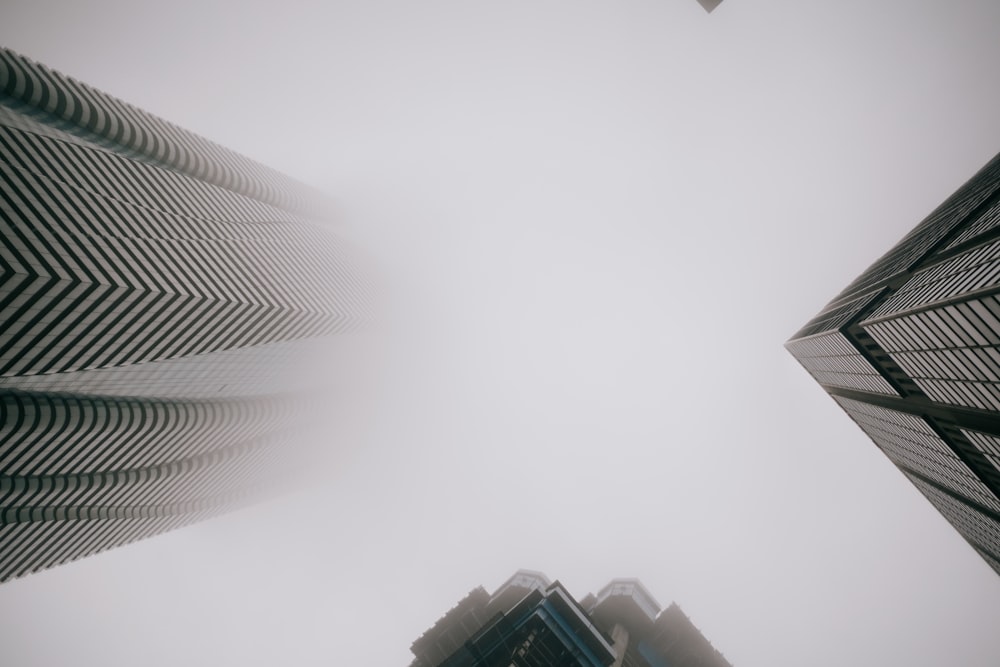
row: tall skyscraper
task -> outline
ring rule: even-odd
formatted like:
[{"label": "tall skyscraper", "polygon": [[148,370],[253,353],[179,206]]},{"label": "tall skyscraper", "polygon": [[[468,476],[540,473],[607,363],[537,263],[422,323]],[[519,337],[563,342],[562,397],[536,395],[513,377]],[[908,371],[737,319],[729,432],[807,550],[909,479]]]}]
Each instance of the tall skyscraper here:
[{"label": "tall skyscraper", "polygon": [[1000,159],[999,155],[852,283],[796,334],[785,346],[873,441],[993,568],[1000,574]]},{"label": "tall skyscraper", "polygon": [[244,504],[296,459],[299,426],[308,419],[304,390],[324,384],[310,366],[321,366],[331,339],[366,319],[368,292],[344,242],[332,231],[323,197],[277,172],[7,50],[0,50],[0,582],[166,530]]},{"label": "tall skyscraper", "polygon": [[731,667],[730,663],[710,643],[674,603],[664,610],[637,579],[614,579],[595,595],[588,595],[578,603],[559,582],[551,582],[544,574],[520,569],[491,595],[481,587],[474,589],[412,644],[411,651],[416,656],[411,667],[707,667]]}]

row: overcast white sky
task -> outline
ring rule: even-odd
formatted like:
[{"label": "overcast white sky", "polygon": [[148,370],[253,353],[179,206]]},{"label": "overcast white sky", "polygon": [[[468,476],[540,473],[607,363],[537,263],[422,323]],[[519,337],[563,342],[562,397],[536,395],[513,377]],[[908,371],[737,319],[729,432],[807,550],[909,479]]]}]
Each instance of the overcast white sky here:
[{"label": "overcast white sky", "polygon": [[19,666],[406,665],[410,643],[473,586],[495,587],[519,566],[542,570],[581,597],[616,576],[638,576],[663,605],[674,599],[737,667],[880,665],[993,667],[1000,658],[1000,580],[781,347],[789,335],[1000,150],[1000,4],[993,0],[727,0],[710,16],[693,0],[545,0],[61,2],[6,0],[0,6],[0,43],[323,189],[335,198],[354,238],[372,258],[388,291],[384,332],[372,335],[380,362],[349,382],[365,387],[352,409],[332,405],[326,441],[339,460],[326,484],[276,502],[0,586],[0,663]]}]

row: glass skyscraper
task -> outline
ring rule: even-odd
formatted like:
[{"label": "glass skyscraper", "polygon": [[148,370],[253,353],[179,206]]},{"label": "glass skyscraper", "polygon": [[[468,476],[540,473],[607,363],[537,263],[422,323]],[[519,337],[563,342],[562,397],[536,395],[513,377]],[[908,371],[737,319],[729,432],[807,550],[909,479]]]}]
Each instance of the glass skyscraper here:
[{"label": "glass skyscraper", "polygon": [[309,419],[306,390],[324,385],[308,368],[319,363],[332,339],[367,319],[369,291],[346,246],[329,224],[329,207],[321,196],[281,174],[10,51],[0,49],[0,582],[216,514],[252,499],[296,459],[299,428]]},{"label": "glass skyscraper", "polygon": [[490,595],[481,586],[472,591],[413,643],[411,650],[415,657],[410,667],[606,667],[613,665],[633,667],[731,667],[730,663],[710,643],[674,603],[664,610],[637,579],[614,579],[595,595],[589,595],[577,602],[558,581],[552,582],[540,572],[520,570]]},{"label": "glass skyscraper", "polygon": [[999,155],[852,283],[787,342],[785,346],[886,455],[991,566],[1000,574],[1000,159]]}]

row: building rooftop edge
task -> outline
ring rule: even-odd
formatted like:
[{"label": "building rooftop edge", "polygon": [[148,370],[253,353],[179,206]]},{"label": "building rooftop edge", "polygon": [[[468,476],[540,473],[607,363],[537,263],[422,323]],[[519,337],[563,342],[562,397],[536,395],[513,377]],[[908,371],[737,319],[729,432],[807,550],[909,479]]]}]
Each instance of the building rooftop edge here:
[{"label": "building rooftop edge", "polygon": [[9,106],[49,126],[99,145],[109,145],[125,154],[290,211],[307,215],[329,214],[330,204],[322,193],[276,170],[66,75],[4,47],[0,47],[0,100],[6,98]]}]

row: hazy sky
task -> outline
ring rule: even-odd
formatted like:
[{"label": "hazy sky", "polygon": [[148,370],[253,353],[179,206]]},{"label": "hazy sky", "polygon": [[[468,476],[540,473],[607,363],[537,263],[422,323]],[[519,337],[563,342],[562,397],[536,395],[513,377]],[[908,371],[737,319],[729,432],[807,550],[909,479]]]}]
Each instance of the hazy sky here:
[{"label": "hazy sky", "polygon": [[1000,579],[781,347],[789,335],[1000,150],[1000,4],[994,0],[727,0],[709,16],[695,0],[549,0],[48,2],[4,0],[0,8],[0,43],[320,188],[338,200],[343,221],[377,267],[387,295],[381,332],[371,336],[379,363],[353,365],[342,381],[362,387],[350,409],[333,405],[325,441],[338,462],[323,487],[0,586],[0,663],[14,667],[66,665],[137,666],[406,665],[410,643],[473,586],[495,587],[520,566],[542,570],[581,597],[616,576],[638,576],[664,605],[673,599],[737,667],[880,665],[994,667],[1000,659]]}]

